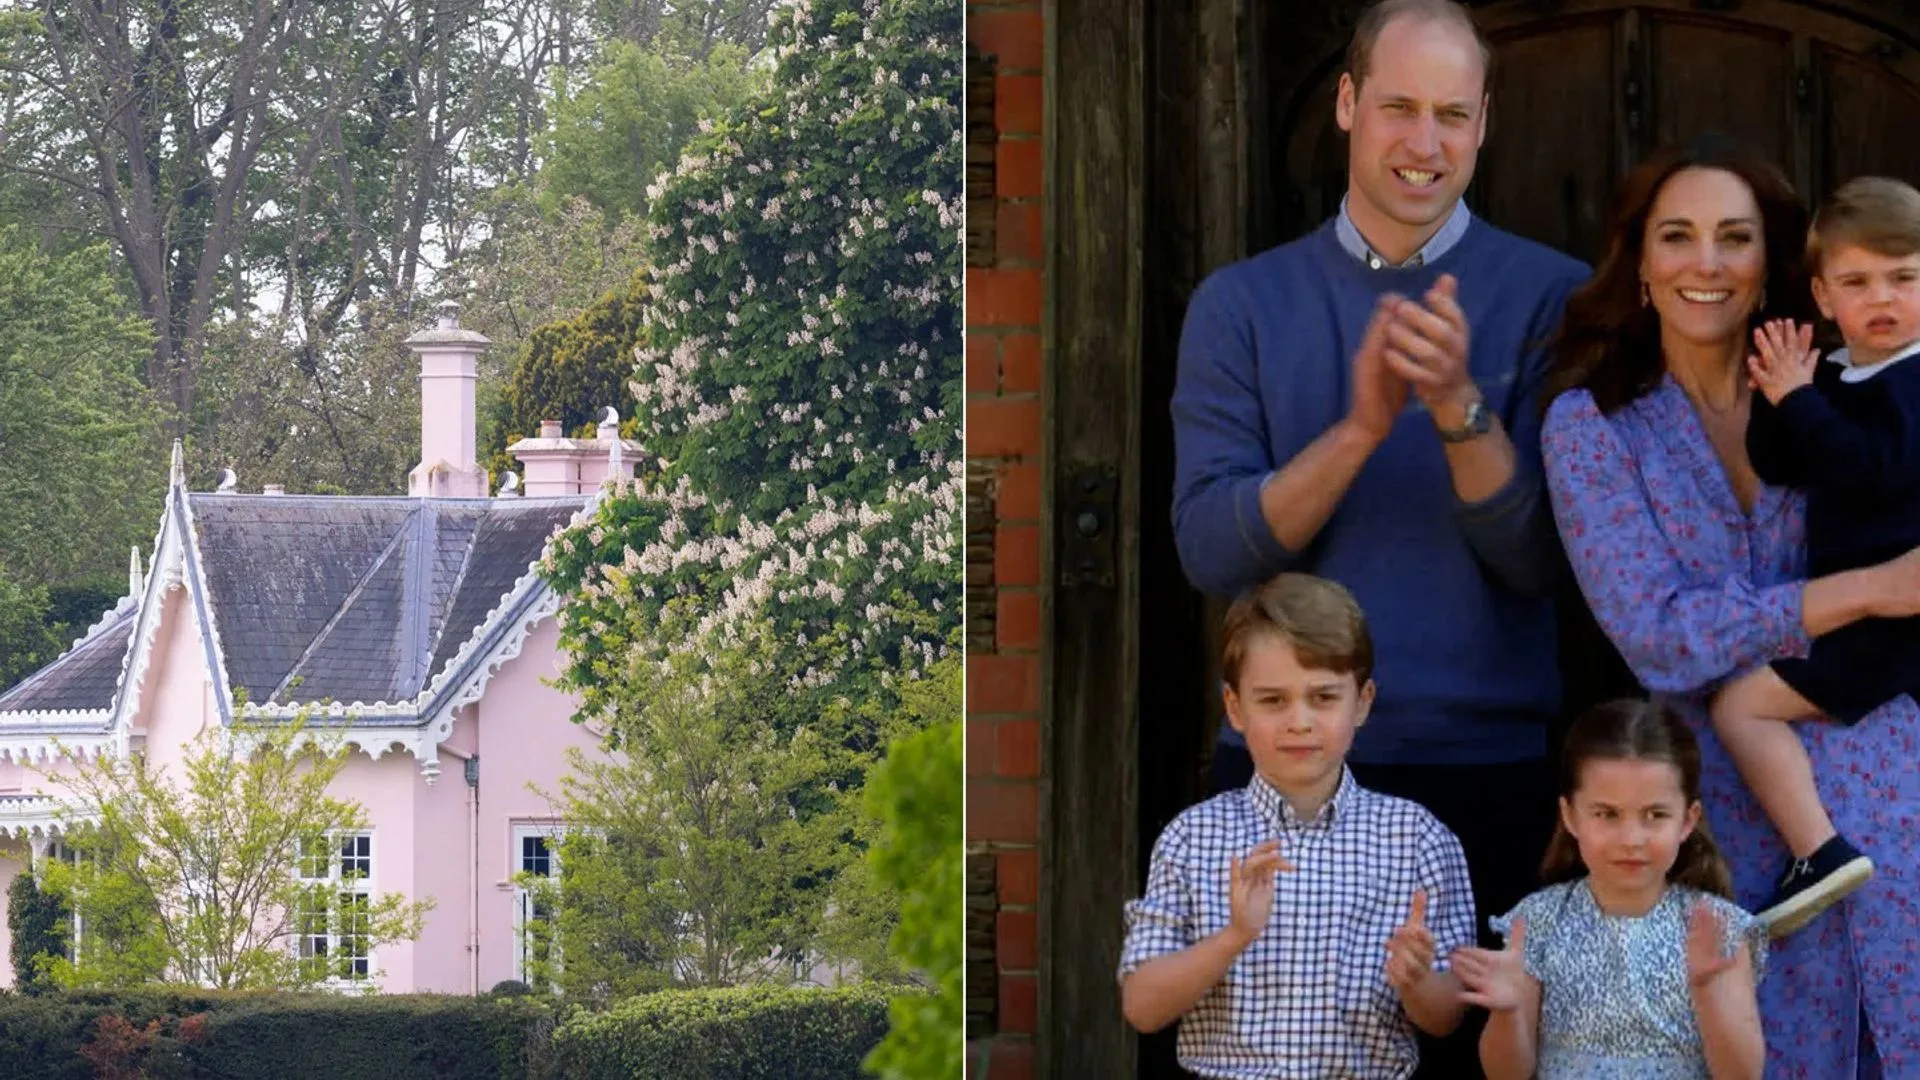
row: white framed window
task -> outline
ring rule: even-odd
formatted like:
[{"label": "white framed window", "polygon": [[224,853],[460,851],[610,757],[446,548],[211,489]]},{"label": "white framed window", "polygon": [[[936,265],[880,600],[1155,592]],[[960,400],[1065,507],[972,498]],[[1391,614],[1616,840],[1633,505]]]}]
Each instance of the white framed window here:
[{"label": "white framed window", "polygon": [[558,840],[565,830],[564,825],[519,823],[512,826],[511,873],[514,882],[515,980],[531,984],[539,960],[547,960],[550,967],[557,967],[558,958],[552,950],[552,924],[555,912],[545,891],[529,887],[528,879],[543,879],[556,889],[559,884],[560,868]]},{"label": "white framed window", "polygon": [[[78,867],[84,856],[58,838],[49,841],[46,852],[46,859],[61,862],[71,867]],[[69,938],[67,944],[66,954],[69,961],[78,963],[84,923],[81,913],[76,909],[70,912]]]},{"label": "white framed window", "polygon": [[293,919],[301,962],[311,971],[324,972],[324,980],[332,985],[351,986],[366,984],[372,977],[370,927],[373,886],[372,835],[366,831],[306,837],[299,843],[297,874],[304,887],[301,905]]}]

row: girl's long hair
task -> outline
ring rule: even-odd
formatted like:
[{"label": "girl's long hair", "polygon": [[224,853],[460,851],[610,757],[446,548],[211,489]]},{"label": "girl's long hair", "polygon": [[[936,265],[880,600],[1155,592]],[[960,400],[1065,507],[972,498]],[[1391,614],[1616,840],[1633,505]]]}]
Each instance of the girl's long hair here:
[{"label": "girl's long hair", "polygon": [[[1669,707],[1639,700],[1621,699],[1598,705],[1578,718],[1567,733],[1562,756],[1560,795],[1570,801],[1579,786],[1583,767],[1594,760],[1655,761],[1673,765],[1680,772],[1682,793],[1689,807],[1699,801],[1700,752],[1693,734]],[[1703,817],[1683,842],[1667,875],[1669,881],[1732,900],[1731,873]],[[1589,874],[1574,837],[1567,831],[1563,818],[1556,814],[1555,832],[1542,863],[1541,876],[1546,885],[1576,880]]]},{"label": "girl's long hair", "polygon": [[1657,387],[1664,371],[1658,312],[1642,302],[1640,270],[1648,218],[1658,196],[1672,176],[1688,168],[1723,170],[1740,178],[1752,192],[1761,215],[1767,265],[1762,304],[1750,316],[1749,329],[1775,317],[1812,322],[1814,313],[1805,258],[1809,215],[1781,169],[1743,145],[1723,136],[1708,134],[1683,144],[1668,145],[1653,152],[1625,177],[1614,199],[1605,250],[1589,280],[1569,296],[1559,330],[1552,340],[1542,408],[1564,391],[1587,388],[1601,412],[1609,415]]}]

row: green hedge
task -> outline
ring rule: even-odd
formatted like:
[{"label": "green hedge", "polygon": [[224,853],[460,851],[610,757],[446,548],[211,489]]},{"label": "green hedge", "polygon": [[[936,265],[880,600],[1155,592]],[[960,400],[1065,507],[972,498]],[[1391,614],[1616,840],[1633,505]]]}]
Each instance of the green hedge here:
[{"label": "green hedge", "polygon": [[[552,1011],[538,1002],[435,995],[222,994],[163,991],[69,992],[40,996],[0,995],[0,1077],[34,1077],[49,1080],[91,1080],[110,1073],[99,1059],[117,1040],[124,1050],[112,1056],[150,1080],[267,1080],[340,1080],[344,1077],[377,1077],[387,1080],[440,1077],[512,1080],[539,1080]],[[160,1021],[150,1040],[143,1035],[153,1021]]]},{"label": "green hedge", "polygon": [[861,1062],[887,1033],[889,995],[881,987],[857,986],[845,988],[765,988],[662,992],[631,999],[604,1013],[577,1013],[555,1028],[552,1039],[552,1080],[854,1080],[862,1076]]},{"label": "green hedge", "polygon": [[115,1075],[156,1080],[338,1080],[368,1076],[382,1080],[653,1080],[859,1080],[862,1061],[887,1033],[889,990],[874,985],[832,989],[764,987],[706,991],[664,991],[627,1001],[604,1013],[577,1011],[556,1027],[556,1009],[540,998],[520,996],[378,995],[363,997],[305,993],[224,993],[169,990],[55,992],[35,997],[0,991],[0,1079],[89,1080]]}]

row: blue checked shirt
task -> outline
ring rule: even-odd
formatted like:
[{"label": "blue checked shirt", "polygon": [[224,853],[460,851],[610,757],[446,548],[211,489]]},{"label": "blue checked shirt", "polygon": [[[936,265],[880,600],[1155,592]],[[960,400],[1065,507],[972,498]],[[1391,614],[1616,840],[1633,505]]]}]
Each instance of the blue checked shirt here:
[{"label": "blue checked shirt", "polygon": [[1236,959],[1224,978],[1180,1020],[1177,1042],[1180,1065],[1202,1077],[1271,1080],[1407,1078],[1418,1063],[1416,1031],[1385,978],[1386,940],[1406,920],[1415,888],[1425,888],[1438,968],[1445,969],[1451,951],[1475,942],[1475,913],[1467,866],[1457,837],[1416,803],[1363,789],[1345,768],[1334,797],[1313,820],[1298,819],[1277,791],[1257,777],[1244,789],[1227,792],[1190,808],[1170,823],[1155,845],[1144,897],[1126,905],[1127,934],[1119,971],[1122,979],[1148,961],[1186,949],[1229,925],[1231,859],[1276,836],[1283,856],[1298,869],[1276,874],[1276,895],[1268,927]]}]

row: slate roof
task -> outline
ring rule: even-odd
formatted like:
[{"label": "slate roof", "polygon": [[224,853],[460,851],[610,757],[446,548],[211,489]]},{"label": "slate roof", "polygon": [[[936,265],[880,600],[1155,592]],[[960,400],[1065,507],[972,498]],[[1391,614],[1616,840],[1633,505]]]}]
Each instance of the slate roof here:
[{"label": "slate roof", "polygon": [[[187,493],[200,566],[228,677],[253,703],[398,702],[414,698],[440,674],[541,555],[546,539],[586,504],[586,496],[452,499]],[[0,712],[111,708],[138,607],[125,601],[84,642],[0,696]]]},{"label": "slate roof", "polygon": [[0,696],[0,712],[95,710],[110,708],[135,621],[136,605],[124,601],[74,647]]},{"label": "slate roof", "polygon": [[393,702],[411,699],[437,676],[541,554],[546,539],[585,504],[585,497],[485,499],[225,495],[194,493],[189,496],[199,555],[230,681],[257,703]]}]

